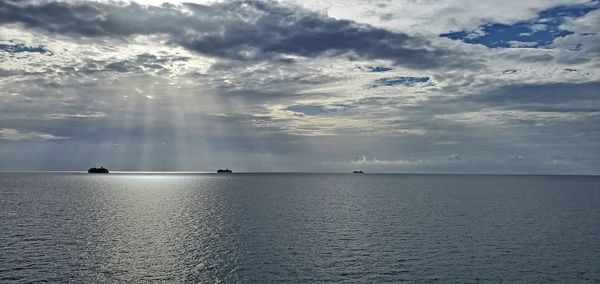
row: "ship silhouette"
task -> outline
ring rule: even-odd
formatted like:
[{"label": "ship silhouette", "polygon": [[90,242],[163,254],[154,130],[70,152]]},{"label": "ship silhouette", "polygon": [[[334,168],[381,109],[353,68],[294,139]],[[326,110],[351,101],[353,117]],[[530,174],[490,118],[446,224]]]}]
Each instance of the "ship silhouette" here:
[{"label": "ship silhouette", "polygon": [[232,171],[230,169],[226,168],[225,170],[221,169],[217,170],[217,173],[232,173]]},{"label": "ship silhouette", "polygon": [[109,172],[109,170],[101,166],[100,168],[90,168],[88,171],[88,173],[92,174],[108,174]]}]

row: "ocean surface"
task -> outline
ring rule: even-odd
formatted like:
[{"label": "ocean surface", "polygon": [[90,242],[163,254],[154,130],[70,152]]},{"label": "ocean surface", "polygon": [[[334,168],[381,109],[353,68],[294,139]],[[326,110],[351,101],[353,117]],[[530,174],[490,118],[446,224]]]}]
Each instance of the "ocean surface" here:
[{"label": "ocean surface", "polygon": [[348,174],[123,174],[93,175],[78,173],[0,173],[0,282],[135,282],[233,282],[254,283],[277,282],[440,282],[600,283],[600,177],[570,176]]}]

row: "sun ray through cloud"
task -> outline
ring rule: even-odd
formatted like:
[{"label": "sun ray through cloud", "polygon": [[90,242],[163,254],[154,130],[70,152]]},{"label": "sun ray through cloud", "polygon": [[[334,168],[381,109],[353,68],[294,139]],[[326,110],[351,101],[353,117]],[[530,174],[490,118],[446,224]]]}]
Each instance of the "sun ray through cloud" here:
[{"label": "sun ray through cloud", "polygon": [[[350,161],[356,156],[384,157],[388,160],[410,160],[429,161],[423,165],[377,164],[364,166],[385,167],[386,171],[420,170],[445,171],[459,167],[466,172],[479,169],[513,172],[526,163],[532,172],[594,172],[598,163],[597,99],[594,95],[598,82],[598,1],[510,1],[501,9],[492,9],[486,0],[472,5],[472,11],[457,11],[450,2],[390,3],[369,4],[363,1],[356,4],[369,12],[358,14],[341,1],[296,1],[237,2],[233,1],[155,2],[67,1],[3,1],[0,5],[0,73],[1,129],[14,129],[20,133],[44,133],[69,139],[34,141],[0,139],[7,150],[37,143],[39,162],[31,161],[37,169],[65,163],[61,168],[78,169],[85,163],[106,163],[122,169],[213,169],[221,163],[248,170],[337,170],[334,161]],[[19,157],[4,149],[2,168],[9,168]],[[506,155],[528,157],[517,164]],[[73,163],[59,154],[73,152]],[[520,146],[517,153],[509,153],[516,140]],[[570,157],[554,162],[558,152]],[[441,159],[458,153],[463,159]]]}]

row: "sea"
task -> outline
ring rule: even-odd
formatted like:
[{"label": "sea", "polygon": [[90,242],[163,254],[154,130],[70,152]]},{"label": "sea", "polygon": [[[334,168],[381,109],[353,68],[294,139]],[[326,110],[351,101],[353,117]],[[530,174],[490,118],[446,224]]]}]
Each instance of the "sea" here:
[{"label": "sea", "polygon": [[0,283],[54,282],[107,283],[266,283],[281,282],[304,283],[338,282],[351,283],[490,283],[600,283],[600,176],[465,175],[249,173],[219,174],[112,173],[107,175],[80,173],[0,173]]}]

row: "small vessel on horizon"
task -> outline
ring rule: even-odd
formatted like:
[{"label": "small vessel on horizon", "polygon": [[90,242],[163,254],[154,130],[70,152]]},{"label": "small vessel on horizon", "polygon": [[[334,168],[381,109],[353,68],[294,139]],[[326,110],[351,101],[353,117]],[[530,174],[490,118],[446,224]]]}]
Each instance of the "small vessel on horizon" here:
[{"label": "small vessel on horizon", "polygon": [[100,168],[96,168],[94,167],[89,169],[88,172],[88,173],[93,174],[108,174],[109,172],[110,171],[102,166]]},{"label": "small vessel on horizon", "polygon": [[354,174],[361,174],[365,173],[361,170],[357,170],[359,171],[353,171]]},{"label": "small vessel on horizon", "polygon": [[232,173],[232,171],[230,169],[226,168],[225,170],[221,169],[217,170],[217,173]]}]

